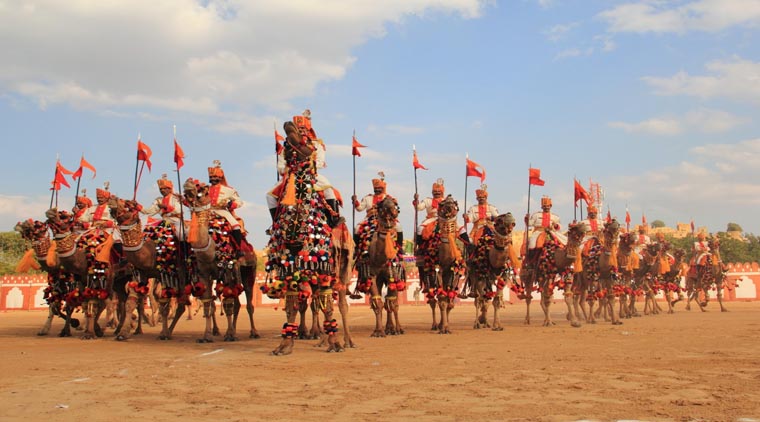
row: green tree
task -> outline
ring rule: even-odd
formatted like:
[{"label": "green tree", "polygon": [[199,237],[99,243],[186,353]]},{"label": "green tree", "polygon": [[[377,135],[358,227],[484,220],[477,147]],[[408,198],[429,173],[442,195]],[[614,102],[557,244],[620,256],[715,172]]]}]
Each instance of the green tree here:
[{"label": "green tree", "polygon": [[730,222],[727,226],[727,230],[728,232],[735,231],[741,232],[743,231],[740,225],[736,223]]},{"label": "green tree", "polygon": [[661,220],[655,220],[651,223],[651,227],[654,228],[660,228],[665,227],[665,223]]},{"label": "green tree", "polygon": [[28,246],[18,233],[14,231],[15,232],[0,232],[0,275],[14,273],[16,266],[21,259]]}]

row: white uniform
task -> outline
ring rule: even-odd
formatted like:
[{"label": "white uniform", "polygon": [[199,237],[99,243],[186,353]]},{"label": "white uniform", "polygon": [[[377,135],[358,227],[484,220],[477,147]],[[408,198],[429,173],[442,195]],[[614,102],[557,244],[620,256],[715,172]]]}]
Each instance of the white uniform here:
[{"label": "white uniform", "polygon": [[182,210],[179,195],[172,193],[163,197],[159,197],[154,200],[150,207],[144,209],[140,212],[146,215],[153,215],[160,214],[163,220],[167,221],[172,224],[176,236],[180,238],[181,233],[186,233],[186,231],[180,231],[180,225],[184,223],[180,211]]},{"label": "white uniform", "polygon": [[603,228],[603,221],[598,217],[594,219],[586,219],[581,221],[586,231],[583,239],[581,249],[583,248],[588,241],[594,238],[600,239]]},{"label": "white uniform", "polygon": [[86,209],[79,219],[80,223],[89,223],[89,228],[98,228],[113,236],[114,241],[121,241],[121,234],[117,227],[117,223],[110,213],[110,208],[106,203],[101,205],[95,205]]},{"label": "white uniform", "polygon": [[236,209],[243,207],[243,202],[239,197],[238,193],[233,188],[219,184],[216,185],[212,185],[209,189],[209,195],[211,199],[211,210],[219,216],[225,218],[230,224],[233,230],[240,228],[240,224],[230,211]]},{"label": "white uniform", "polygon": [[416,208],[419,212],[420,211],[426,210],[426,218],[420,225],[417,229],[417,234],[422,234],[422,227],[432,223],[437,220],[437,210],[438,204],[445,198],[435,198],[427,197],[417,203]]},{"label": "white uniform", "polygon": [[[528,224],[533,230],[530,236],[528,246],[529,249],[535,249],[538,237],[542,231],[547,230],[563,245],[567,244],[567,237],[561,233],[560,219],[557,215],[550,213],[546,213],[542,212],[537,212],[531,215],[529,219]],[[544,214],[548,215],[544,219]]]}]

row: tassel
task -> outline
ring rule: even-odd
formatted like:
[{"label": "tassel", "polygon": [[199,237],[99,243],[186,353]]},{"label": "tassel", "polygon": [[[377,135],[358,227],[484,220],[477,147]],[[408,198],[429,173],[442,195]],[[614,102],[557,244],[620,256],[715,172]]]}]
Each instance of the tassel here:
[{"label": "tassel", "polygon": [[512,265],[512,268],[515,269],[520,268],[520,262],[514,246],[511,242],[508,246],[508,257]]},{"label": "tassel", "polygon": [[637,253],[632,251],[631,256],[630,263],[629,265],[631,270],[636,270],[640,268],[640,259]]},{"label": "tassel", "polygon": [[24,254],[22,258],[17,265],[15,269],[15,273],[25,273],[31,270],[31,269],[38,270],[41,268],[39,264],[36,259],[34,250],[30,249]]},{"label": "tassel", "polygon": [[57,242],[54,240],[52,240],[46,256],[46,265],[51,268],[57,267],[58,265],[57,246]]},{"label": "tassel", "polygon": [[455,260],[458,260],[462,257],[458,247],[457,247],[454,234],[453,232],[450,232],[448,236],[450,249],[450,252],[452,256]]},{"label": "tassel", "polygon": [[396,236],[391,233],[393,232],[387,232],[385,238],[385,254],[387,259],[391,259],[395,257],[397,253],[396,244],[395,240]]},{"label": "tassel", "polygon": [[576,257],[574,264],[574,273],[579,273],[583,272],[582,257],[582,253],[579,252]]},{"label": "tassel", "polygon": [[95,260],[101,262],[110,263],[110,257],[111,251],[113,244],[113,235],[109,235],[105,242],[96,248],[96,253]]},{"label": "tassel", "polygon": [[663,275],[669,272],[670,272],[670,267],[669,258],[666,256],[658,258],[660,259],[660,275]]},{"label": "tassel", "polygon": [[187,239],[188,243],[193,244],[197,243],[199,236],[199,223],[197,213],[192,213],[189,231],[188,230]]},{"label": "tassel", "polygon": [[296,204],[295,197],[295,175],[291,172],[286,184],[285,192],[284,196],[281,201],[281,205],[286,206],[292,206]]},{"label": "tassel", "polygon": [[617,256],[618,249],[616,245],[613,245],[610,251],[611,253],[610,262],[610,266],[613,267],[617,268],[618,267],[618,263]]}]

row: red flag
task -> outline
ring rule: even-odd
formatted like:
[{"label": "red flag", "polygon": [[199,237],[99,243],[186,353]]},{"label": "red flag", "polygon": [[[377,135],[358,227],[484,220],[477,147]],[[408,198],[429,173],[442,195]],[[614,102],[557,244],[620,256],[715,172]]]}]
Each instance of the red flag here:
[{"label": "red flag", "polygon": [[96,175],[96,171],[95,167],[90,164],[87,160],[86,161],[83,155],[82,156],[80,160],[80,165],[76,172],[72,173],[72,178],[75,180],[79,179],[83,174],[83,169],[88,169],[93,172],[93,179],[94,179]]},{"label": "red flag", "polygon": [[278,156],[283,149],[282,141],[283,143],[285,139],[283,136],[279,134],[277,130],[275,128],[274,132],[274,136],[276,143],[276,147],[275,151]]},{"label": "red flag", "polygon": [[479,177],[482,184],[486,177],[486,172],[484,168],[480,165],[466,157],[466,176],[470,176]]},{"label": "red flag", "polygon": [[625,221],[627,226],[629,226],[631,221],[631,217],[629,212],[627,208],[626,211]]},{"label": "red flag", "polygon": [[421,164],[418,159],[417,154],[415,149],[413,152],[413,167],[416,169],[418,169],[429,170]]},{"label": "red flag", "polygon": [[174,140],[174,162],[176,163],[177,169],[178,170],[184,165],[184,161],[183,160],[185,156],[184,152],[177,142],[175,138]]},{"label": "red flag", "polygon": [[137,149],[138,147],[137,160],[140,161],[144,161],[150,171],[152,166],[150,159],[152,155],[152,151],[146,144],[142,143],[140,139],[138,139]]},{"label": "red flag", "polygon": [[531,185],[544,186],[545,182],[545,181],[541,179],[541,176],[540,169],[536,168],[529,168],[529,184]]},{"label": "red flag", "polygon": [[352,155],[355,156],[361,156],[361,154],[359,150],[359,148],[363,148],[367,146],[360,144],[355,137],[352,137]]},{"label": "red flag", "polygon": [[64,167],[63,167],[59,160],[56,163],[56,171],[59,172],[64,175],[71,175],[74,173]]},{"label": "red flag", "polygon": [[693,232],[694,234],[695,229],[695,225],[693,220],[691,220],[690,225],[692,234]]},{"label": "red flag", "polygon": [[610,210],[608,209],[607,215],[606,218],[606,222],[609,223],[612,221],[612,218]]},{"label": "red flag", "polygon": [[[53,183],[53,190],[59,191],[62,185],[67,186],[65,187],[71,188],[65,177],[64,172],[69,170],[67,170],[61,166],[57,166]],[[71,174],[72,172],[67,173]]]},{"label": "red flag", "polygon": [[646,226],[647,224],[647,220],[645,215],[643,213],[642,218],[642,225]]},{"label": "red flag", "polygon": [[590,203],[590,197],[588,193],[577,180],[574,180],[574,196],[576,204],[579,200],[583,199],[585,201],[587,205]]}]

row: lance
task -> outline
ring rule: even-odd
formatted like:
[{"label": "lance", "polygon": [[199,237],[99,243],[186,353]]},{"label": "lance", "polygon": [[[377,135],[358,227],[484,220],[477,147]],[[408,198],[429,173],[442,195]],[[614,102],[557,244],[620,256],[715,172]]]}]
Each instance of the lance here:
[{"label": "lance", "polygon": [[[414,205],[414,223],[412,235],[413,247],[412,251],[416,255],[417,249],[417,238],[418,216],[418,210],[416,202]],[[414,173],[414,186],[415,198],[418,198],[418,188],[417,167],[413,165]],[[416,153],[416,147],[413,143],[413,153]]]},{"label": "lance", "polygon": [[[54,176],[52,184],[51,192],[51,196],[49,208],[53,208],[53,202],[57,192],[56,187],[56,178],[58,170],[58,168],[57,164],[60,158],[58,153],[57,155],[56,164],[54,172]],[[57,207],[57,199],[56,201],[56,209]]]},{"label": "lance", "polygon": [[[355,130],[354,128],[352,139],[352,148],[353,170],[353,197],[356,197],[356,155],[353,154],[353,141],[355,138]],[[352,235],[355,235],[355,215],[356,211],[352,203]]]},{"label": "lance", "polygon": [[[464,202],[463,209],[466,216],[467,210],[467,203],[468,181],[467,166],[466,164],[465,178],[465,185]],[[464,221],[464,232],[467,233],[468,231],[467,222],[466,218],[463,217]],[[467,152],[466,155],[466,163],[469,158],[469,156]]]},{"label": "lance", "polygon": [[[181,194],[179,199],[180,209],[179,225],[180,239],[180,243],[177,256],[178,261],[178,265],[182,265],[185,261],[184,250],[185,235],[184,220],[184,214],[183,199]],[[179,163],[176,156],[176,150],[175,151],[175,163],[177,175],[178,185],[178,191],[182,189],[182,185],[180,173],[180,168]],[[176,125],[173,125],[174,144],[175,150],[176,148]],[[174,192],[171,193],[173,196]]]}]

